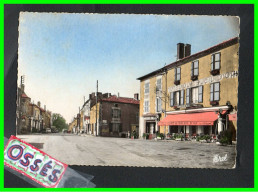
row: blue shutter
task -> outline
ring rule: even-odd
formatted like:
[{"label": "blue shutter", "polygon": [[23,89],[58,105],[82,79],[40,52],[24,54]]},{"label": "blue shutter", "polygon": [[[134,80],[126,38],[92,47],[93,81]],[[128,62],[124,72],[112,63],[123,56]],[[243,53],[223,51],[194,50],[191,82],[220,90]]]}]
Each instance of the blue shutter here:
[{"label": "blue shutter", "polygon": [[184,90],[181,90],[180,99],[180,105],[184,105]]},{"label": "blue shutter", "polygon": [[174,104],[174,92],[171,92],[170,95],[170,106],[173,106]]},{"label": "blue shutter", "polygon": [[203,102],[203,86],[199,86],[198,93],[198,101],[199,103]]},{"label": "blue shutter", "polygon": [[194,76],[194,62],[192,62],[191,65],[191,76]]},{"label": "blue shutter", "polygon": [[213,101],[213,92],[214,94],[213,89],[213,82],[210,86],[210,101]]},{"label": "blue shutter", "polygon": [[190,88],[189,88],[187,89],[186,90],[186,104],[190,104]]}]

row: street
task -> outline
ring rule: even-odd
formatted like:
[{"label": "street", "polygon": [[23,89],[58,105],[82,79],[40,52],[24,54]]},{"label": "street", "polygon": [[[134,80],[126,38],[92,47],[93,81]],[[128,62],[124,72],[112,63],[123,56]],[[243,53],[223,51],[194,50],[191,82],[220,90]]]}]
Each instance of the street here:
[{"label": "street", "polygon": [[125,166],[148,167],[163,167],[186,168],[233,168],[235,163],[236,149],[235,145],[231,146],[221,146],[214,143],[201,143],[193,141],[156,140],[147,140],[137,139],[133,140],[126,138],[96,137],[89,135],[79,135],[56,133],[58,134],[50,134],[18,135],[18,137],[40,149],[58,160],[70,165],[112,166]]}]

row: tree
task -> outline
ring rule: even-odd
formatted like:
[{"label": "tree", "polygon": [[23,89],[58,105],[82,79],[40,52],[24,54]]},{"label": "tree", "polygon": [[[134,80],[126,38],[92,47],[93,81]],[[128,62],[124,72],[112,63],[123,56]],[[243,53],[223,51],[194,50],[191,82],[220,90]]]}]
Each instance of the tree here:
[{"label": "tree", "polygon": [[53,118],[53,126],[54,126],[60,131],[63,129],[67,129],[68,127],[68,126],[65,119],[63,118],[61,114],[55,113],[53,113],[52,118],[53,116],[52,120]]}]

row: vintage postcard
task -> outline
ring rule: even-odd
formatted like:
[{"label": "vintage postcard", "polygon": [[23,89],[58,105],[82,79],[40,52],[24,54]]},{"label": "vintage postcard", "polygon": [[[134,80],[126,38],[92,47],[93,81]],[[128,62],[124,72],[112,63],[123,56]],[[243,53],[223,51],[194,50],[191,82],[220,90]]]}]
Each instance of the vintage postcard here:
[{"label": "vintage postcard", "polygon": [[54,158],[69,165],[154,167],[231,169],[235,167],[237,136],[238,85],[239,51],[239,33],[240,19],[236,16],[160,15],[111,14],[21,12],[19,18],[19,36],[16,125],[17,137],[50,155]]}]

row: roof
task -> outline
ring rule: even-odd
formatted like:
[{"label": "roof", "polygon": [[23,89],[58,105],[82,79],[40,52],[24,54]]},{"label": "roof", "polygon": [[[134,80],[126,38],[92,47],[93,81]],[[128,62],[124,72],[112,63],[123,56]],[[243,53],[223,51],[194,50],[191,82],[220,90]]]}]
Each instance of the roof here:
[{"label": "roof", "polygon": [[156,70],[152,72],[141,77],[137,78],[137,80],[142,80],[160,73],[165,71],[166,70],[171,69],[177,66],[181,65],[190,61],[193,61],[199,58],[209,54],[213,53],[222,49],[238,43],[239,39],[239,37],[235,37],[218,44],[207,49],[191,55],[183,58],[171,63],[166,66]]},{"label": "roof", "polygon": [[45,112],[45,110],[37,105],[32,103],[29,104],[32,106],[34,106],[38,108],[43,112]]},{"label": "roof", "polygon": [[29,97],[24,93],[22,93],[21,96],[23,98],[31,98]]},{"label": "roof", "polygon": [[109,98],[103,98],[102,101],[107,102],[114,102],[119,103],[134,104],[139,104],[140,101],[133,98],[121,97],[117,97],[116,95],[112,95],[114,96],[110,96]]}]

